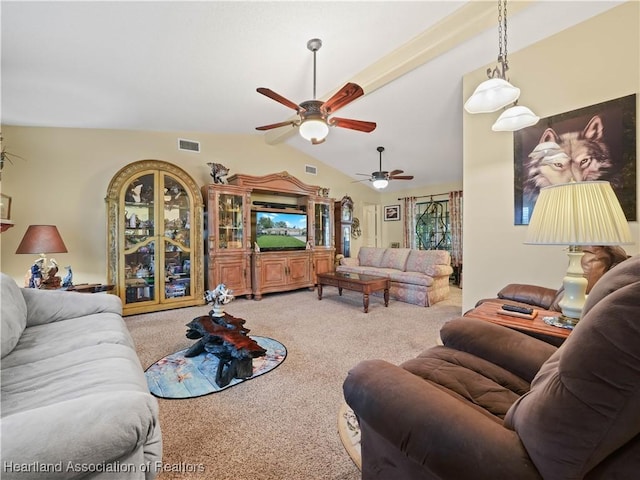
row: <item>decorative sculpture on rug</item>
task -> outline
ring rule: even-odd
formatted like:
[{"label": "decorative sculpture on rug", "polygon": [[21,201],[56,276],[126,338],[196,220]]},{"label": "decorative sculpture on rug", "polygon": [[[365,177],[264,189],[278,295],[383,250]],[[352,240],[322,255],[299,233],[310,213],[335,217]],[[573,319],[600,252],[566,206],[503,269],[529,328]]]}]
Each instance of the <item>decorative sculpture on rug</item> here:
[{"label": "decorative sculpture on rug", "polygon": [[226,184],[226,177],[229,173],[229,169],[223,165],[219,163],[208,162],[207,165],[211,168],[210,174],[215,184]]},{"label": "decorative sculpture on rug", "polygon": [[207,303],[213,306],[213,310],[210,313],[214,316],[224,316],[223,305],[227,304],[233,300],[232,290],[226,288],[226,285],[222,283],[217,286],[214,290],[206,290],[204,293],[204,298]]},{"label": "decorative sculpture on rug", "polygon": [[[216,372],[215,381],[220,388],[226,386],[234,378],[244,379],[249,378],[253,375],[253,368],[252,359],[266,355],[266,350],[259,345],[256,341],[248,336],[249,329],[243,326],[246,320],[221,312],[222,305],[229,303],[233,298],[232,293],[224,284],[220,284],[213,290],[206,290],[204,296],[206,301],[214,307],[207,316],[198,317],[186,325],[188,329],[186,335],[190,339],[198,339],[198,341],[185,352],[185,357],[194,357],[204,352],[208,352],[218,357],[219,361]],[[215,312],[217,307],[221,313]]]}]

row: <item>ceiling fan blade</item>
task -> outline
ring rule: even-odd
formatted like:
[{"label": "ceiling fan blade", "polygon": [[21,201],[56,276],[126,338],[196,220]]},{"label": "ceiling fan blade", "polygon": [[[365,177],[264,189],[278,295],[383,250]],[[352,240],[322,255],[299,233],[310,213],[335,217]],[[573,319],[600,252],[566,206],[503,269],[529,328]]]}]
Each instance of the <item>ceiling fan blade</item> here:
[{"label": "ceiling fan blade", "polygon": [[311,141],[312,145],[317,145],[322,143],[325,142],[326,138],[326,137],[320,140],[315,139],[317,138],[312,138]]},{"label": "ceiling fan blade", "polygon": [[396,169],[389,172],[390,177],[391,176],[398,175],[405,172],[402,170]]},{"label": "ceiling fan blade", "polygon": [[267,88],[261,87],[257,88],[257,92],[262,94],[290,108],[298,112],[305,111],[300,106],[282,96],[271,90]]},{"label": "ceiling fan blade", "polygon": [[414,176],[412,175],[403,175],[399,176],[390,176],[389,179],[394,180],[410,180],[414,178]]},{"label": "ceiling fan blade", "polygon": [[268,130],[289,125],[294,126],[297,124],[293,121],[284,121],[286,122],[282,122],[256,127],[256,130]]},{"label": "ceiling fan blade", "polygon": [[352,181],[351,183],[357,183],[361,182],[370,181],[370,180],[368,177],[367,179],[359,180]]},{"label": "ceiling fan blade", "polygon": [[329,120],[329,123],[333,126],[355,130],[356,130],[368,133],[376,129],[377,124],[374,122],[363,121],[343,118],[334,117]]},{"label": "ceiling fan blade", "polygon": [[347,83],[336,93],[323,104],[322,109],[328,114],[330,114],[345,106],[361,96],[364,95],[363,89],[358,85],[354,83]]},{"label": "ceiling fan blade", "polygon": [[372,175],[370,174],[366,174],[358,173],[354,173],[357,175],[367,176],[368,177]]}]

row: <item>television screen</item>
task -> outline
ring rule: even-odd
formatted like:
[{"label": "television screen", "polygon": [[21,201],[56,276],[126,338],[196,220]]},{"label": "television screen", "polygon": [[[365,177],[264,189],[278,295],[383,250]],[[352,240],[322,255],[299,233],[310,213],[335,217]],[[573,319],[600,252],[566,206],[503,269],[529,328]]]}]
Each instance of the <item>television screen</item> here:
[{"label": "television screen", "polygon": [[255,240],[262,251],[275,250],[300,249],[306,248],[307,236],[307,216],[303,213],[286,213],[268,212],[256,211]]}]

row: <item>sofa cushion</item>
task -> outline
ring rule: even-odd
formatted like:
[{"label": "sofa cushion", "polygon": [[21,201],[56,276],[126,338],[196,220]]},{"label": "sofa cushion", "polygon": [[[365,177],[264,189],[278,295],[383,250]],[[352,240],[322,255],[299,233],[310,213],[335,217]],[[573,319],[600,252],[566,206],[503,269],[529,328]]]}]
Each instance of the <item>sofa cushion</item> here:
[{"label": "sofa cushion", "polygon": [[408,256],[409,256],[410,249],[389,248],[384,250],[384,252],[380,266],[384,268],[389,268],[404,271]]},{"label": "sofa cushion", "polygon": [[427,287],[433,285],[434,279],[427,275],[417,272],[409,272],[399,271],[392,270],[389,276],[389,280],[396,282],[413,285],[419,285]]},{"label": "sofa cushion", "polygon": [[637,313],[640,290],[640,255],[620,264],[608,272],[596,283],[587,300],[581,319],[570,336],[542,367],[532,383],[530,392],[518,400],[509,411],[505,419],[505,426],[515,429],[543,478],[582,478],[595,466],[636,437],[640,420],[640,318]]},{"label": "sofa cushion", "polygon": [[358,258],[360,266],[368,266],[381,267],[382,259],[385,249],[373,247],[361,247],[358,254]]},{"label": "sofa cushion", "polygon": [[[453,271],[450,266],[450,253],[445,250],[411,250],[408,256],[405,269],[407,271],[420,272],[432,276],[438,276],[444,274],[449,274]],[[441,265],[448,266],[447,273],[441,273],[444,271],[440,267]]]},{"label": "sofa cushion", "polygon": [[26,326],[27,314],[27,307],[20,288],[13,279],[2,272],[1,277],[1,309],[0,313],[1,319],[1,328],[0,332],[1,342],[1,357],[3,358],[13,350],[17,344]]}]

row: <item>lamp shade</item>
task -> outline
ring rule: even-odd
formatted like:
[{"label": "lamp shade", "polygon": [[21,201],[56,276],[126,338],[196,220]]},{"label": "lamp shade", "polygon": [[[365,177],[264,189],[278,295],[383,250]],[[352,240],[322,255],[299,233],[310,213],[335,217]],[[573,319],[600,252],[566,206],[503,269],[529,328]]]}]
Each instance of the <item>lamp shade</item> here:
[{"label": "lamp shade", "polygon": [[466,102],[464,106],[466,111],[473,114],[478,113],[489,113],[494,112],[516,101],[520,95],[520,89],[512,85],[507,81],[501,78],[492,78],[483,82],[477,87],[472,95]]},{"label": "lamp shade", "polygon": [[67,249],[60,235],[56,226],[52,225],[30,225],[25,234],[16,251],[17,254],[37,254],[60,253],[67,253]]},{"label": "lamp shade", "polygon": [[539,117],[534,114],[529,108],[522,106],[516,105],[504,111],[498,118],[492,127],[492,131],[516,131],[526,127],[534,125],[539,121]]},{"label": "lamp shade", "polygon": [[524,244],[567,245],[575,246],[596,245],[616,245],[633,243],[630,230],[622,208],[609,182],[603,181],[590,181],[586,182],[576,182],[554,185],[542,188],[534,208]]},{"label": "lamp shade", "polygon": [[329,128],[326,122],[322,119],[308,118],[300,125],[299,130],[300,135],[306,140],[309,141],[315,140],[315,141],[319,142],[325,139],[329,132]]}]

